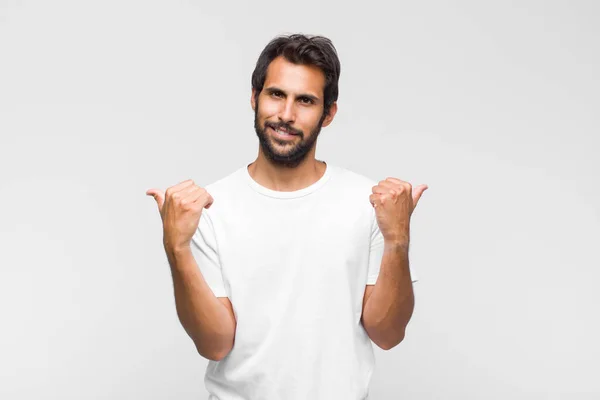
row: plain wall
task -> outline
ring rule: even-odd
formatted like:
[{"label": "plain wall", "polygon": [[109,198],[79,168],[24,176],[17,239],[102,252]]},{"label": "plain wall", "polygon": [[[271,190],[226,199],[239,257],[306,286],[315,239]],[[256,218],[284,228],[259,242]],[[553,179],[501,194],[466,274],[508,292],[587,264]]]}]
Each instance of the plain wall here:
[{"label": "plain wall", "polygon": [[255,159],[258,149],[250,101],[250,76],[260,51],[276,34],[298,32],[326,35],[334,41],[342,62],[338,115],[318,140],[316,156],[378,180],[391,176],[428,187],[412,218],[411,260],[421,280],[416,288],[416,309],[404,342],[388,352],[376,348],[377,365],[371,388],[371,399],[600,399],[599,292],[600,176],[600,3],[592,1],[320,2],[70,1],[13,1],[0,2],[0,399],[207,399],[203,379],[207,361],[198,355],[176,316],[170,272],[162,246],[162,229],[155,201],[144,193],[150,187],[167,188],[187,178],[205,186]]}]

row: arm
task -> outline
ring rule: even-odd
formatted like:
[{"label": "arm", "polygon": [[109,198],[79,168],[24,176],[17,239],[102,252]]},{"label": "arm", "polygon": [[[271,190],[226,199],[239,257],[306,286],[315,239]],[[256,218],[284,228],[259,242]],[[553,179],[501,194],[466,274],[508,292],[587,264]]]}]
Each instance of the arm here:
[{"label": "arm", "polygon": [[396,178],[388,178],[372,188],[373,194],[369,197],[374,209],[377,225],[383,239],[383,250],[378,277],[374,285],[367,286],[363,300],[363,312],[362,317],[363,325],[370,338],[380,347],[385,350],[393,348],[404,339],[406,327],[412,315],[414,308],[414,296],[410,271],[408,251],[410,240],[410,218],[423,192],[427,189],[427,185],[421,185],[413,190],[412,185]]},{"label": "arm", "polygon": [[[198,186],[190,179],[169,188],[164,192],[158,189],[150,189],[145,193],[154,197],[159,209],[163,226],[163,244],[171,269],[174,286],[177,314],[182,325],[194,343],[198,351],[203,357],[217,361],[223,358],[233,347],[236,323],[231,303],[226,297],[217,298],[199,268],[191,248],[191,242],[195,233],[199,232],[202,210],[211,206],[214,200],[206,190]],[[202,263],[203,267],[210,265],[213,259],[204,257]],[[205,250],[215,252],[208,244]],[[217,293],[223,294],[223,289]]]},{"label": "arm", "polygon": [[406,327],[412,315],[414,307],[414,296],[409,267],[408,246],[401,243],[385,241],[379,277],[375,285],[366,286],[363,304],[362,323],[372,341],[384,350],[389,350],[401,342],[404,338]]},{"label": "arm", "polygon": [[227,355],[233,346],[236,326],[236,322],[230,301],[227,297],[218,298],[214,295],[200,271],[189,246],[179,250],[166,249],[171,270],[174,286],[177,313],[182,326],[193,341],[200,355],[211,360],[218,361]]}]

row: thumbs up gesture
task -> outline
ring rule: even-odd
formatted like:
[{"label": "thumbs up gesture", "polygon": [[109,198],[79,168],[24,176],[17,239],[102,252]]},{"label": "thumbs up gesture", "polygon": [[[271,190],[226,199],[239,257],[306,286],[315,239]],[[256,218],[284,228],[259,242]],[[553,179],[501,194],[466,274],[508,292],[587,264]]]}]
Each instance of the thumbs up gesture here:
[{"label": "thumbs up gesture", "polygon": [[210,208],[214,200],[212,197],[205,189],[198,186],[191,180],[187,180],[168,188],[164,193],[158,189],[150,189],[145,193],[156,200],[163,224],[163,243],[166,250],[175,251],[188,247],[193,236],[198,226],[201,214],[204,208]]}]

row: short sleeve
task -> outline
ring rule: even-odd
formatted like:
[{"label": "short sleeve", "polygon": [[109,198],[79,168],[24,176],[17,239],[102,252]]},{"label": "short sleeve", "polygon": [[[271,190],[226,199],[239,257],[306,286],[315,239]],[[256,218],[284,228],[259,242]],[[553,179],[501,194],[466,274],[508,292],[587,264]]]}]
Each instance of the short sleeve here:
[{"label": "short sleeve", "polygon": [[202,213],[198,227],[191,241],[191,249],[195,260],[203,276],[216,297],[227,297],[227,293],[225,288],[217,246],[216,237],[211,219],[206,209]]},{"label": "short sleeve", "polygon": [[[371,216],[372,216],[371,233],[370,247],[368,271],[366,285],[373,285],[376,283],[380,270],[381,262],[383,257],[384,245],[384,239],[377,223],[376,217],[374,209],[372,209]],[[418,278],[415,272],[412,262],[409,266],[411,273],[411,278],[413,283],[418,281]]]}]

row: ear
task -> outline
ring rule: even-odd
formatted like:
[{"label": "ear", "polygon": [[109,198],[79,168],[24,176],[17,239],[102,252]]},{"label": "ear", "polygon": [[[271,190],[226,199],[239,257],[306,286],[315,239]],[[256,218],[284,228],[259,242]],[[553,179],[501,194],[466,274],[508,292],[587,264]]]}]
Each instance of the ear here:
[{"label": "ear", "polygon": [[257,110],[256,109],[256,96],[258,95],[256,89],[252,89],[251,100],[251,106],[253,111]]},{"label": "ear", "polygon": [[337,102],[334,102],[331,106],[328,114],[325,118],[323,122],[322,127],[325,127],[329,125],[333,120],[337,111]]}]

